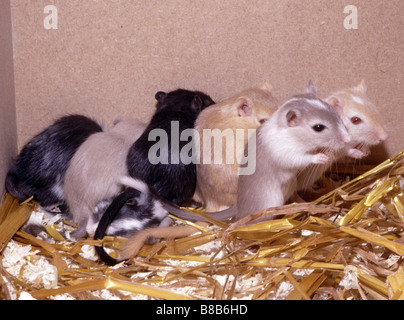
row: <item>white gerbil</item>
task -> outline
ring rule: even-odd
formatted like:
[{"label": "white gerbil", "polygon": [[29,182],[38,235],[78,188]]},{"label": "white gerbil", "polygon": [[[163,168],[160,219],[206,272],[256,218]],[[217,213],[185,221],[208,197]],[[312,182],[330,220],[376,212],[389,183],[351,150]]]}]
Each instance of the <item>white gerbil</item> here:
[{"label": "white gerbil", "polygon": [[[272,207],[283,205],[295,191],[296,185],[296,177],[299,171],[311,164],[324,164],[330,162],[334,153],[344,147],[346,143],[350,143],[350,137],[341,119],[333,107],[317,98],[315,86],[310,82],[307,92],[296,96],[289,100],[272,115],[257,131],[256,144],[256,169],[253,175],[242,175],[239,179],[237,198],[237,204],[223,211],[207,214],[218,219],[226,219],[232,217],[239,219],[252,213]],[[166,203],[164,204],[168,211],[179,217],[191,220],[200,220],[200,218],[178,209],[178,207]],[[255,143],[250,137],[249,143]]]},{"label": "white gerbil", "polygon": [[[366,93],[366,86],[363,80],[358,86],[333,93],[330,97],[326,98],[325,101],[335,108],[342,119],[352,140],[339,152],[335,155],[335,161],[341,160],[344,157],[348,156],[356,159],[360,159],[368,155],[370,151],[369,146],[377,145],[386,139],[387,135],[380,120],[381,116],[375,105],[371,102]],[[311,188],[314,183],[319,179],[330,166],[328,164],[324,165],[312,165],[301,172],[298,178],[298,191],[305,191]]]},{"label": "white gerbil", "polygon": [[[262,87],[255,87],[247,89],[236,95],[219,103],[202,110],[197,119],[195,125],[200,137],[204,137],[200,142],[200,162],[197,166],[197,182],[194,200],[203,204],[207,211],[217,211],[225,209],[233,205],[237,198],[237,186],[239,175],[240,160],[251,132],[256,129],[274,113],[278,107],[276,99],[272,96],[271,87],[266,81]],[[219,131],[219,137],[224,143],[211,143],[213,139],[207,139],[209,144],[205,144],[205,136],[208,132],[212,134]],[[204,158],[205,148],[210,148],[209,160]],[[221,163],[214,163],[218,153],[221,158]],[[228,138],[230,138],[234,146],[230,144]],[[227,159],[229,154],[233,159]]]},{"label": "white gerbil", "polygon": [[91,217],[97,210],[99,211],[103,201],[107,201],[107,206],[110,200],[120,193],[122,189],[122,185],[119,181],[120,177],[129,175],[126,165],[126,159],[130,146],[140,137],[147,125],[134,119],[126,119],[117,123],[109,132],[105,132],[94,134],[82,144],[73,157],[66,172],[64,190],[64,194],[71,218],[80,227],[73,235],[78,238],[83,237],[87,234],[93,236],[98,224],[98,218],[92,223]]}]

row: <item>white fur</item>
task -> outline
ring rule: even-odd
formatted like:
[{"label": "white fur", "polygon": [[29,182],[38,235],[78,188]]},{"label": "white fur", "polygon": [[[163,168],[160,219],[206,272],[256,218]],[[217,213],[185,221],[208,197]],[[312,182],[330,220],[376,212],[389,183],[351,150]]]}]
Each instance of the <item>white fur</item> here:
[{"label": "white fur", "polygon": [[119,219],[115,221],[109,226],[108,230],[108,234],[113,234],[119,231],[126,231],[139,230],[143,229],[144,224],[149,220],[139,220],[131,218],[127,218],[125,219]]},{"label": "white fur", "polygon": [[52,187],[51,191],[61,199],[64,199],[64,187],[60,174],[58,174],[57,181],[58,182],[54,185]]},{"label": "white fur", "polygon": [[149,191],[149,189],[146,183],[140,180],[128,176],[124,176],[120,178],[119,177],[119,182],[123,185],[137,190],[141,192],[142,193],[148,193]]},{"label": "white fur", "polygon": [[162,205],[159,201],[154,201],[154,208],[153,212],[156,218],[162,219],[167,215],[167,211]]},{"label": "white fur", "polygon": [[352,100],[357,103],[363,105],[365,104],[364,100],[360,97],[356,96],[352,96]]},{"label": "white fur", "polygon": [[312,99],[305,99],[307,103],[312,104],[310,105],[316,106],[321,109],[326,109],[328,108],[326,104],[320,102],[320,101]]}]

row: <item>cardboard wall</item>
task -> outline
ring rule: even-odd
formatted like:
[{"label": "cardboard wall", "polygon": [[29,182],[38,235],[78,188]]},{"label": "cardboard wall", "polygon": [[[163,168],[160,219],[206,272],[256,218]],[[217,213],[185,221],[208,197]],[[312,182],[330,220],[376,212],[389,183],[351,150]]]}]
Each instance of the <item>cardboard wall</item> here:
[{"label": "cardboard wall", "polygon": [[10,1],[6,0],[0,2],[0,82],[0,203],[4,190],[4,181],[7,170],[12,164],[12,158],[17,154],[16,120],[14,90],[13,50],[12,41],[12,31],[11,14]]},{"label": "cardboard wall", "polygon": [[[274,94],[282,101],[304,89],[311,78],[318,87],[320,96],[326,97],[333,91],[356,85],[363,79],[367,82],[369,95],[379,107],[389,135],[388,141],[381,147],[377,148],[367,162],[377,163],[403,149],[404,130],[401,118],[404,98],[402,65],[404,52],[403,16],[404,4],[403,0],[336,0],[332,1],[318,0],[207,0],[201,1],[163,0],[12,0],[16,107],[18,136],[18,146],[22,145],[56,118],[67,113],[80,112],[110,123],[116,115],[131,116],[148,121],[154,110],[154,93],[159,90],[167,91],[181,87],[205,91],[218,101],[239,91],[268,79],[274,88]],[[358,29],[346,29],[343,24],[348,15],[343,9],[349,5],[355,5],[358,10]],[[43,9],[52,4],[57,10],[57,29],[47,29],[55,23]]]}]

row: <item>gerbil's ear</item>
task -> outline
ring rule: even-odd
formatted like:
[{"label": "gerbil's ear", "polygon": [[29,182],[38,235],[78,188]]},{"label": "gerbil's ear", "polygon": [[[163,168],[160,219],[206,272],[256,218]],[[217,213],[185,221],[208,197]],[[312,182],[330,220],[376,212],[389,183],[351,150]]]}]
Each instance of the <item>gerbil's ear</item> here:
[{"label": "gerbil's ear", "polygon": [[122,121],[124,120],[119,116],[118,116],[114,118],[113,123],[114,126],[121,122]]},{"label": "gerbil's ear", "polygon": [[328,104],[335,108],[335,109],[340,116],[343,114],[344,104],[344,102],[339,98],[335,96],[331,96],[325,100]]},{"label": "gerbil's ear", "polygon": [[161,105],[167,96],[167,93],[160,91],[155,94],[155,98]]},{"label": "gerbil's ear", "polygon": [[197,95],[195,95],[192,102],[191,107],[192,111],[196,112],[194,113],[199,113],[202,109],[203,105],[203,102],[201,98]]},{"label": "gerbil's ear", "polygon": [[287,121],[289,127],[294,127],[298,126],[301,122],[301,113],[297,110],[291,110],[287,113],[286,117]]},{"label": "gerbil's ear", "polygon": [[272,86],[266,78],[264,82],[264,83],[261,88],[261,89],[266,91],[271,92],[273,91],[273,87]]},{"label": "gerbil's ear", "polygon": [[238,116],[243,117],[248,117],[252,115],[253,111],[253,103],[250,99],[245,97],[242,97],[237,100],[237,108]]},{"label": "gerbil's ear", "polygon": [[310,80],[308,86],[306,90],[306,93],[309,93],[317,96],[317,89],[314,84],[312,80]]},{"label": "gerbil's ear", "polygon": [[366,93],[367,89],[367,87],[364,80],[361,80],[360,84],[356,87],[358,90],[364,93]]},{"label": "gerbil's ear", "polygon": [[134,207],[138,206],[138,203],[137,198],[131,198],[126,201],[126,205],[131,206],[129,207]]}]

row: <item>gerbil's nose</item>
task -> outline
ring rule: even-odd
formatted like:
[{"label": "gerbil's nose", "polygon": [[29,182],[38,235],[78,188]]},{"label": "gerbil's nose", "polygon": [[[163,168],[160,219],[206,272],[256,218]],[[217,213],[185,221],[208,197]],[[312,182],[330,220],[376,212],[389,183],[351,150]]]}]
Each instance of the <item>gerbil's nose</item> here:
[{"label": "gerbil's nose", "polygon": [[352,140],[350,135],[349,134],[346,130],[343,130],[342,133],[342,139],[345,144],[349,143]]},{"label": "gerbil's nose", "polygon": [[379,134],[379,136],[380,142],[385,141],[387,139],[388,135],[383,129]]}]

